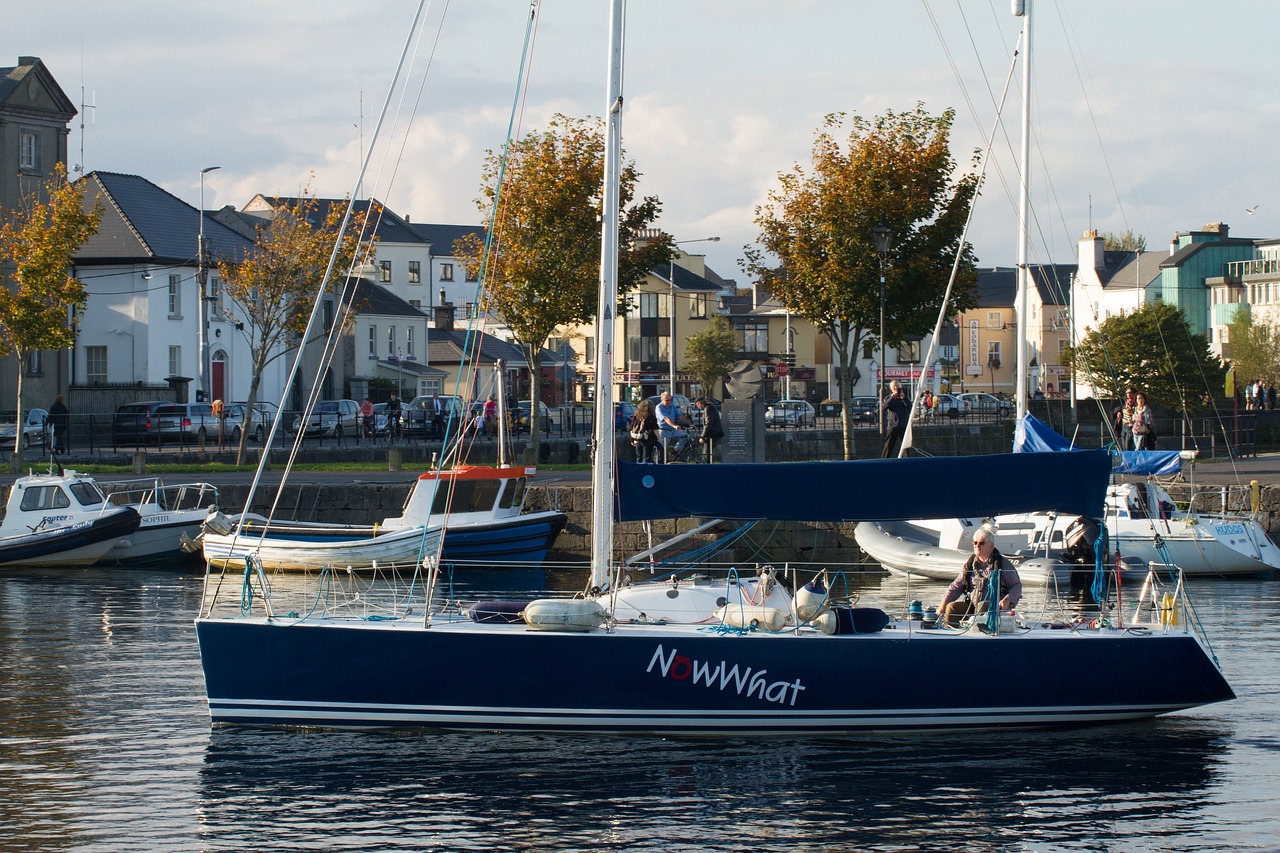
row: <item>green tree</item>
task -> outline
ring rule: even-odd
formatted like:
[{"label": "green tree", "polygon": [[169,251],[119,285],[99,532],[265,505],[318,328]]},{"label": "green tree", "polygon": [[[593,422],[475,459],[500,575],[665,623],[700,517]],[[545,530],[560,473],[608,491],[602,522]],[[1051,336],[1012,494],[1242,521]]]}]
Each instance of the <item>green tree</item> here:
[{"label": "green tree", "polygon": [[1271,380],[1275,377],[1280,377],[1280,329],[1269,323],[1254,323],[1249,312],[1238,312],[1234,321],[1228,325],[1228,343],[1224,344],[1225,356],[1236,371],[1237,381],[1243,386],[1256,379]]},{"label": "green tree", "polygon": [[686,342],[685,368],[697,378],[707,396],[712,397],[736,360],[738,345],[734,334],[723,317],[715,315],[708,328],[689,337]]},{"label": "green tree", "polygon": [[[252,412],[266,367],[274,361],[293,352],[301,341],[335,245],[338,252],[332,280],[325,287],[331,291],[347,280],[347,273],[356,258],[372,255],[371,243],[360,241],[365,215],[357,212],[339,239],[339,230],[347,207],[343,204],[324,204],[307,190],[298,198],[277,206],[272,216],[256,232],[254,250],[242,259],[218,259],[216,267],[225,284],[229,320],[240,325],[250,350],[252,370],[247,408]],[[237,452],[237,465],[243,462],[249,430],[242,430]],[[335,320],[340,326],[351,319],[350,312]]]},{"label": "green tree", "polygon": [[1107,232],[1102,235],[1104,240],[1104,251],[1123,251],[1142,252],[1146,250],[1146,236],[1135,234],[1132,229],[1128,229],[1122,234]]},{"label": "green tree", "polygon": [[[83,309],[88,297],[81,281],[72,275],[72,259],[79,247],[98,231],[101,214],[100,202],[87,211],[84,205],[85,182],[68,182],[64,165],[58,164],[41,194],[34,192],[23,199],[0,226],[0,273],[7,279],[0,288],[0,358],[14,353],[20,365],[33,351],[69,349],[75,345],[75,329],[71,308]],[[20,464],[23,415],[22,399],[24,370],[19,369],[17,391],[18,428],[15,433],[14,464]]]},{"label": "green tree", "polygon": [[[597,310],[601,239],[600,224],[605,145],[599,121],[556,115],[545,129],[509,143],[505,157],[490,150],[486,157],[478,208],[493,224],[487,256],[483,240],[472,234],[458,241],[453,250],[472,274],[482,275],[482,303],[486,310],[494,310],[511,331],[526,360],[533,380],[532,399],[537,401],[543,348],[556,327],[594,320]],[[669,260],[673,247],[669,235],[656,240],[637,241],[640,231],[649,228],[662,208],[656,196],[636,200],[636,188],[640,175],[633,162],[623,162],[620,185],[620,228],[619,293],[625,294],[645,278],[649,271]],[[531,407],[529,459],[537,459],[539,437],[537,404]]]},{"label": "green tree", "polygon": [[[950,152],[950,133],[954,118],[952,109],[933,117],[919,103],[912,112],[889,112],[870,120],[840,113],[827,116],[814,141],[810,171],[799,166],[779,175],[780,185],[756,211],[759,247],[747,246],[744,269],[765,285],[784,306],[808,319],[831,340],[837,364],[843,418],[845,459],[853,458],[854,422],[850,403],[858,374],[854,363],[863,343],[879,335],[881,300],[879,259],[870,230],[883,220],[893,231],[892,257],[885,285],[885,349],[896,345],[907,337],[929,333],[936,322],[965,221],[977,187],[976,174],[956,176],[956,164]],[[954,314],[976,305],[973,291],[976,278],[972,247],[966,243],[948,312]],[[850,127],[843,146],[839,137],[847,120]]]},{"label": "green tree", "polygon": [[1200,334],[1192,334],[1184,316],[1178,308],[1162,303],[1151,303],[1131,312],[1107,318],[1066,354],[1067,364],[1084,377],[1100,396],[1115,398],[1122,396],[1126,386],[1131,385],[1147,393],[1149,401],[1158,406],[1181,409],[1186,405],[1194,406],[1206,389],[1222,389],[1226,370],[1221,360],[1210,351],[1207,338]]}]

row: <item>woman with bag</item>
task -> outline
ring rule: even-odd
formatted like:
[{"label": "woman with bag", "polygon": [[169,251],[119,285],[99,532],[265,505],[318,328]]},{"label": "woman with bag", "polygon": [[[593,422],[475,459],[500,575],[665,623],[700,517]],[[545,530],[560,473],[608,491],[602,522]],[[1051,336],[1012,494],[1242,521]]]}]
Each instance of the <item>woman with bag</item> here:
[{"label": "woman with bag", "polygon": [[1147,404],[1146,393],[1138,392],[1135,397],[1135,403],[1131,418],[1131,427],[1134,438],[1134,446],[1136,450],[1149,450],[1154,449],[1155,433],[1153,412]]},{"label": "woman with bag", "polygon": [[636,462],[652,462],[659,448],[658,425],[655,411],[652,402],[646,399],[639,404],[629,426],[629,433],[632,444],[636,449]]}]

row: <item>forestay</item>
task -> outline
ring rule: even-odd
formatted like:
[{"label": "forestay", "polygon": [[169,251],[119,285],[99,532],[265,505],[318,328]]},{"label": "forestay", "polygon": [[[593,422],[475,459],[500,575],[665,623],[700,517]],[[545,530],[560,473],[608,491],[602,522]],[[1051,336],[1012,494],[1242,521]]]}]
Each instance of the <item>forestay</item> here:
[{"label": "forestay", "polygon": [[1067,453],[1024,453],[975,456],[860,460],[856,461],[713,465],[656,465],[619,462],[615,516],[619,521],[691,517],[812,521],[864,521],[983,516],[1049,510],[1101,518],[1105,492],[1111,472],[1111,458],[1105,449]]}]

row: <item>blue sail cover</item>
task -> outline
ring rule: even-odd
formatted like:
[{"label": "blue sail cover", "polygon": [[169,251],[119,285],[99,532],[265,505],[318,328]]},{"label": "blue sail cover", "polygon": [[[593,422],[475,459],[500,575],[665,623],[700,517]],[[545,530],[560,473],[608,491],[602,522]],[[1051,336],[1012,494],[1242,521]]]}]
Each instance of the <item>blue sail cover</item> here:
[{"label": "blue sail cover", "polygon": [[830,462],[693,465],[660,465],[619,462],[615,514],[618,521],[692,517],[818,521],[863,521],[982,516],[1041,510],[1100,517],[1112,464],[1106,450],[1065,453],[1029,453]]},{"label": "blue sail cover", "polygon": [[[1113,474],[1153,475],[1174,474],[1181,470],[1182,460],[1179,451],[1111,451],[1113,455]],[[1027,414],[1019,425],[1015,437],[1014,452],[1057,452],[1078,450],[1064,437],[1033,415]]]}]

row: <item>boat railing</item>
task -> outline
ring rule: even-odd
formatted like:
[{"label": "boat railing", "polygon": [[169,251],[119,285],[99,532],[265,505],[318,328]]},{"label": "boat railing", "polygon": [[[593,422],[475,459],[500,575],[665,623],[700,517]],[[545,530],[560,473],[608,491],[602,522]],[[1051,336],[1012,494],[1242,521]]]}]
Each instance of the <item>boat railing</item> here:
[{"label": "boat railing", "polygon": [[196,482],[167,484],[155,479],[134,481],[123,481],[100,484],[110,503],[124,506],[153,504],[166,511],[176,511],[218,507],[220,495],[218,488],[210,483]]}]

